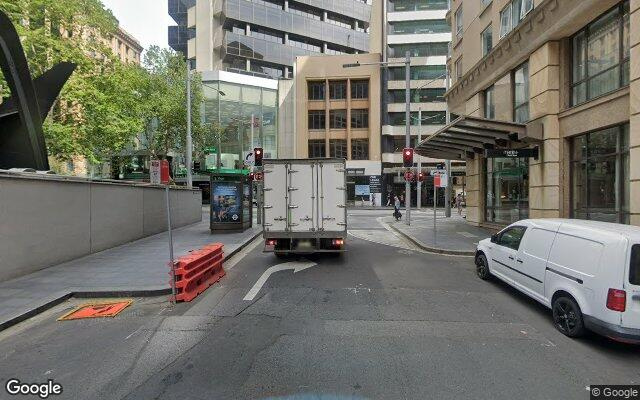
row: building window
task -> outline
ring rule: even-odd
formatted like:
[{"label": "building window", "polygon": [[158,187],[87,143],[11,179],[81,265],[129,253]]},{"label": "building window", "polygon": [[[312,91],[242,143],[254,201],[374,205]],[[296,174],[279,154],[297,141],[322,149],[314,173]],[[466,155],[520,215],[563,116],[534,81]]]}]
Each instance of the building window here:
[{"label": "building window", "polygon": [[[443,102],[444,98],[445,88],[424,88],[422,89],[412,89],[410,97],[411,103]],[[389,90],[389,103],[405,103],[406,101],[405,97],[406,93],[404,89],[396,89],[392,90]]]},{"label": "building window", "polygon": [[304,17],[320,21],[322,18],[322,11],[318,9],[313,8],[306,6],[303,4],[299,4],[294,2],[290,2],[289,5],[288,11],[293,14],[299,15]]},{"label": "building window", "polygon": [[495,119],[495,108],[494,89],[493,85],[484,91],[484,117],[488,119]]},{"label": "building window", "polygon": [[405,44],[389,45],[388,56],[392,58],[404,58],[406,55],[407,50],[411,57],[448,56],[449,42],[431,42],[433,43],[411,44]]},{"label": "building window", "polygon": [[463,32],[463,5],[461,4],[458,8],[455,13],[456,34],[458,38],[462,36]]},{"label": "building window", "polygon": [[351,109],[351,129],[363,129],[369,127],[369,109]]},{"label": "building window", "polygon": [[351,139],[351,160],[369,160],[369,139]]},{"label": "building window", "polygon": [[528,62],[526,62],[513,72],[514,104],[514,122],[523,123],[527,122],[529,119],[529,73]]},{"label": "building window", "polygon": [[326,158],[326,149],[325,140],[321,139],[322,140],[308,140],[308,158]]},{"label": "building window", "polygon": [[344,139],[331,139],[329,142],[330,153],[330,157],[334,158],[338,158],[347,159],[347,141]]},{"label": "building window", "polygon": [[529,171],[528,158],[487,158],[485,166],[486,170],[486,204],[485,202],[486,221],[504,224],[509,224],[529,217]]},{"label": "building window", "polygon": [[420,34],[443,33],[448,33],[452,30],[445,19],[438,19],[436,20],[403,21],[393,22],[389,24],[389,34]]},{"label": "building window", "polygon": [[489,25],[481,34],[481,39],[482,53],[483,57],[485,56],[491,51],[492,47],[492,26],[490,23]]},{"label": "building window", "polygon": [[455,65],[456,80],[460,80],[462,78],[463,74],[462,56],[456,60]]},{"label": "building window", "polygon": [[347,115],[346,110],[330,110],[330,129],[346,129],[347,123]]},{"label": "building window", "polygon": [[[410,78],[413,80],[428,80],[440,78],[444,79],[446,72],[446,65],[429,65],[427,66],[410,66]],[[389,73],[389,80],[394,81],[405,81],[405,67],[391,67],[388,69]]]},{"label": "building window", "polygon": [[289,35],[288,45],[299,48],[307,50],[314,52],[321,53],[322,49],[321,43],[319,43],[313,40],[293,35]]},{"label": "building window", "polygon": [[395,0],[389,3],[389,11],[403,12],[408,11],[437,10],[447,10],[449,6],[449,0]]},{"label": "building window", "polygon": [[283,44],[284,37],[282,33],[254,26],[252,26],[250,32],[252,37],[265,40],[271,42]]},{"label": "building window", "polygon": [[348,29],[352,29],[353,27],[353,22],[347,18],[335,13],[328,12],[327,15],[327,22],[331,24],[343,27]]},{"label": "building window", "polygon": [[[422,125],[442,125],[446,123],[446,112],[442,111],[422,111]],[[405,126],[405,112],[388,112],[389,119],[389,123],[394,126]],[[419,112],[411,112],[410,116],[412,125],[419,125]]]},{"label": "building window", "polygon": [[369,95],[369,80],[352,80],[351,83],[351,99],[367,99]]},{"label": "building window", "polygon": [[313,130],[324,130],[326,127],[326,115],[324,110],[313,110],[308,112],[308,129]]},{"label": "building window", "polygon": [[571,189],[572,217],[577,218],[629,224],[630,191],[629,176],[629,139],[630,125],[626,124],[571,138]]},{"label": "building window", "polygon": [[346,89],[346,81],[329,81],[330,100],[337,100],[346,99],[347,90]]},{"label": "building window", "polygon": [[629,84],[630,63],[629,30],[629,2],[625,1],[598,18],[573,37],[572,42],[573,51],[572,58],[573,63],[572,80],[572,104],[577,105],[612,91]]},{"label": "building window", "polygon": [[325,100],[325,81],[317,81],[313,82],[308,82],[308,100]]},{"label": "building window", "polygon": [[507,6],[503,8],[500,14],[501,27],[500,30],[500,38],[505,36],[518,25],[533,8],[534,4],[533,0],[512,0]]}]

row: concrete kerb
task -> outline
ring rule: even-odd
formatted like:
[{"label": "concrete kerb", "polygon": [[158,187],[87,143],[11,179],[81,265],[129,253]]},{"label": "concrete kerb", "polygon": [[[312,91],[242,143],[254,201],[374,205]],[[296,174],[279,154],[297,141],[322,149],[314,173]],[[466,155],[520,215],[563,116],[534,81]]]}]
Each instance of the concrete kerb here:
[{"label": "concrete kerb", "polygon": [[[6,320],[0,322],[0,331],[1,331],[18,324],[60,304],[65,301],[73,297],[80,298],[106,298],[129,297],[154,297],[170,295],[172,292],[170,287],[157,286],[157,287],[140,288],[102,289],[93,290],[85,288],[69,288],[69,292],[60,292],[45,301],[41,304],[35,305],[31,308]],[[260,231],[246,240],[238,247],[225,255],[224,259],[226,260],[232,257],[243,249],[261,235],[263,231]]]},{"label": "concrete kerb", "polygon": [[395,232],[399,234],[404,238],[412,243],[421,249],[427,252],[446,255],[461,256],[467,257],[471,257],[475,256],[475,251],[456,250],[452,250],[434,247],[428,246],[423,243],[415,238],[409,235],[397,228],[392,225],[394,224],[388,224],[389,227]]}]

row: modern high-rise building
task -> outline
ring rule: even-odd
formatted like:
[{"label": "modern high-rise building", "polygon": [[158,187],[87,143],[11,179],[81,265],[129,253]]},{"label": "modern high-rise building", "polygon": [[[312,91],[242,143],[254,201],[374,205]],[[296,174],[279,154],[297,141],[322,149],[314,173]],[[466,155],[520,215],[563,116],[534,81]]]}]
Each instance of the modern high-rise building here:
[{"label": "modern high-rise building", "polygon": [[293,65],[297,56],[325,54],[355,54],[369,51],[369,25],[371,10],[370,0],[339,0],[329,1],[293,0],[169,0],[169,13],[178,24],[169,28],[169,43],[171,47],[186,54],[194,62],[196,71],[229,71],[273,78],[291,78]]},{"label": "modern high-rise building", "polygon": [[[381,2],[382,11],[373,14],[382,21],[372,21],[372,25],[379,23],[382,27],[382,33],[376,37],[372,36],[372,48],[382,50],[383,61],[399,63],[383,69],[382,122],[382,135],[381,139],[384,197],[391,193],[404,192],[404,183],[402,163],[402,151],[405,146],[405,133],[406,90],[404,61],[407,51],[411,58],[410,76],[411,80],[411,101],[410,105],[411,119],[411,147],[415,147],[420,129],[423,138],[435,132],[446,123],[446,103],[444,99],[447,57],[451,38],[451,29],[447,20],[448,0],[386,0]],[[435,167],[439,160],[424,157],[422,161],[424,167]],[[430,201],[431,190],[422,190],[423,205]],[[423,126],[420,126],[418,117],[421,110]],[[411,201],[416,204],[415,191]]]}]

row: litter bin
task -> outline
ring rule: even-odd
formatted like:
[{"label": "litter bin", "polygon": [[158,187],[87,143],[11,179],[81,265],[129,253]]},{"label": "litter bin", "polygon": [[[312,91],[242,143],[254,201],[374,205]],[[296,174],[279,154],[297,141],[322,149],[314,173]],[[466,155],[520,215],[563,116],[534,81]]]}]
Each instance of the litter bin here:
[{"label": "litter bin", "polygon": [[251,182],[246,174],[212,174],[210,182],[210,229],[212,233],[230,233],[241,232],[252,227],[253,215]]}]

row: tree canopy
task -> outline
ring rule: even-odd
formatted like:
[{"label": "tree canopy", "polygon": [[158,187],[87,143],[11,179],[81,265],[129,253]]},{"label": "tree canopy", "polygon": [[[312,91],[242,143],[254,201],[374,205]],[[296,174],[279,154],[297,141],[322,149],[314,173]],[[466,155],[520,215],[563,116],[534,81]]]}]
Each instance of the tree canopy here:
[{"label": "tree canopy", "polygon": [[[36,77],[60,62],[67,61],[77,64],[77,68],[68,82],[44,123],[44,131],[49,154],[63,161],[76,156],[83,156],[92,163],[104,161],[128,148],[142,135],[141,141],[153,156],[165,154],[171,149],[183,147],[186,128],[186,64],[182,56],[170,50],[153,47],[147,50],[144,66],[121,62],[112,52],[110,45],[111,39],[118,29],[118,22],[109,10],[105,9],[100,0],[0,0],[0,9],[7,13],[15,24],[21,39],[32,75]],[[201,97],[201,87],[197,74],[193,79],[194,94],[192,107],[194,130],[200,129],[199,104]],[[10,94],[0,73],[0,95],[7,98]]]}]

